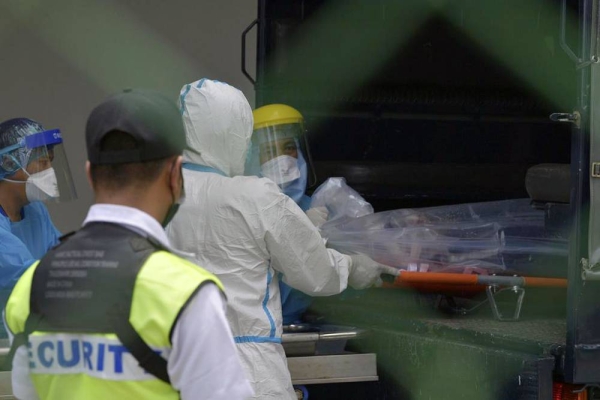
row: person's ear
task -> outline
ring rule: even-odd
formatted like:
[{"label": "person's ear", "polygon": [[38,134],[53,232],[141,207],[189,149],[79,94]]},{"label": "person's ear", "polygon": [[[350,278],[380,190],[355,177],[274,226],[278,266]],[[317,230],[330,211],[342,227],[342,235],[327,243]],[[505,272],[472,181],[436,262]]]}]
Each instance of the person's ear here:
[{"label": "person's ear", "polygon": [[94,187],[91,175],[91,165],[88,159],[85,164],[85,170],[88,183],[92,189],[93,191]]},{"label": "person's ear", "polygon": [[183,160],[182,156],[178,156],[172,164],[170,174],[170,185],[172,193],[176,196],[176,199],[179,199],[181,196],[183,188],[183,184],[182,167]]}]

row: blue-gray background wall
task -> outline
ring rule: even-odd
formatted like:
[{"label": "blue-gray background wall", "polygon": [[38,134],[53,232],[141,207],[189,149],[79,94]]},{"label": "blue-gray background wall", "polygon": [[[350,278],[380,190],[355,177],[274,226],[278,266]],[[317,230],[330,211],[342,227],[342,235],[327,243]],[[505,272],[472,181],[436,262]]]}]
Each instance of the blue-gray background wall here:
[{"label": "blue-gray background wall", "polygon": [[[0,0],[0,121],[21,116],[36,119],[47,128],[61,128],[79,199],[72,202],[48,205],[54,221],[62,232],[74,230],[80,225],[93,199],[84,174],[86,155],[84,139],[85,121],[91,109],[109,94],[127,87],[143,87],[156,89],[176,99],[182,86],[203,77],[218,79],[240,88],[254,106],[254,90],[240,71],[241,32],[257,15],[255,0]],[[249,37],[249,69],[253,74],[256,44],[254,31]]]}]

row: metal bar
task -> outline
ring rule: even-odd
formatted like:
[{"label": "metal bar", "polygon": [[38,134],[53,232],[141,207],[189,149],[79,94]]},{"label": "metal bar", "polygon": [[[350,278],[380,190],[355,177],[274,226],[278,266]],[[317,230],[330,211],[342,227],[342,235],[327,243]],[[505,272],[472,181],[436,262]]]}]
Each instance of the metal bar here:
[{"label": "metal bar", "polygon": [[504,286],[525,286],[525,280],[523,277],[513,276],[479,276],[477,282],[479,284],[489,286],[499,285]]},{"label": "metal bar", "polygon": [[524,286],[529,287],[557,287],[568,288],[568,282],[566,279],[556,278],[550,278],[528,277],[523,277],[524,281]]},{"label": "metal bar", "polygon": [[312,342],[316,342],[319,338],[319,333],[287,333],[282,336],[282,342],[287,343],[291,343]]},{"label": "metal bar", "polygon": [[[444,114],[412,113],[404,113],[384,112],[380,114],[379,118],[383,119],[402,120],[421,120],[444,121],[484,122],[502,122],[548,124],[554,122],[546,117],[520,117],[484,115],[454,114]],[[374,118],[373,113],[367,112],[354,112],[332,111],[322,112],[311,110],[307,115],[311,117],[336,118],[353,118],[357,119]]]},{"label": "metal bar", "polygon": [[265,105],[264,90],[263,88],[265,81],[267,57],[267,31],[268,27],[267,4],[267,0],[258,0],[258,19],[264,22],[258,24],[257,44],[256,61],[256,73],[255,94],[255,108]]},{"label": "metal bar", "polygon": [[471,274],[461,274],[439,273],[425,273],[419,272],[401,271],[394,284],[403,282],[406,283],[418,283],[458,285],[477,285],[477,275]]},{"label": "metal bar", "polygon": [[362,333],[361,331],[350,331],[346,332],[335,332],[323,333],[319,334],[319,340],[331,341],[334,340],[345,340],[354,339],[360,337]]},{"label": "metal bar", "polygon": [[241,37],[242,41],[241,50],[241,64],[242,72],[254,86],[256,84],[256,80],[247,72],[246,67],[246,36],[253,27],[258,24],[259,20],[255,19],[243,32]]},{"label": "metal bar", "polygon": [[515,286],[520,287],[530,286],[541,287],[567,287],[567,280],[559,278],[543,278],[531,277],[509,276],[482,275],[468,274],[435,273],[425,273],[419,272],[401,271],[394,283],[395,286],[400,286],[404,287],[408,284],[412,283],[417,284],[428,284],[437,285],[441,284],[448,285],[450,289],[453,285],[470,286],[480,285],[487,286],[507,286],[511,287]]},{"label": "metal bar", "polygon": [[[571,215],[572,225],[568,266],[567,317],[567,342],[565,358],[565,378],[567,382],[575,383],[600,382],[600,356],[592,360],[587,352],[578,351],[578,346],[584,343],[597,340],[600,335],[600,325],[591,315],[600,303],[598,287],[592,282],[585,284],[582,279],[582,261],[588,258],[588,212],[590,204],[589,161],[590,137],[590,74],[591,66],[578,69],[578,87],[577,110],[581,114],[580,128],[573,127],[571,151]],[[590,52],[592,0],[580,0],[579,18],[581,29],[580,34],[582,58],[586,59]]]},{"label": "metal bar", "polygon": [[566,7],[567,0],[562,0],[561,19],[560,46],[571,59],[577,64],[581,63],[581,58],[575,54],[575,53],[566,42],[566,31],[567,9],[567,5]]}]

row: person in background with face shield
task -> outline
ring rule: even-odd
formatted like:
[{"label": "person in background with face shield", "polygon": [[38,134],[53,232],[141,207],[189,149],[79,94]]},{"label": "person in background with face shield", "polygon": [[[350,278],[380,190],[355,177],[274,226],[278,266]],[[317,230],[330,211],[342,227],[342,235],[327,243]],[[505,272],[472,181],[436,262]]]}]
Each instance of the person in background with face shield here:
[{"label": "person in background with face shield", "polygon": [[[43,202],[69,200],[75,197],[74,187],[62,146],[62,138],[59,130],[45,130],[38,122],[25,118],[17,118],[0,123],[0,289],[10,289],[27,267],[40,258],[53,246],[57,244],[60,234],[53,224]],[[57,171],[61,176],[61,191],[57,177]]]},{"label": "person in background with face shield", "polygon": [[[259,108],[253,111],[254,125],[254,131],[252,137],[252,144],[246,167],[246,174],[268,178],[278,185],[283,192],[295,201],[317,228],[327,220],[327,210],[315,209],[310,209],[311,198],[305,194],[308,182],[315,180],[314,173],[308,161],[309,155],[305,132],[303,117],[299,111],[292,107],[282,104],[271,104]],[[287,325],[299,322],[302,315],[312,302],[312,297],[302,292],[294,289],[280,279],[280,289],[282,304],[283,324]]]},{"label": "person in background with face shield", "polygon": [[188,149],[183,153],[186,200],[166,230],[170,239],[180,250],[196,253],[197,262],[216,275],[222,281],[229,299],[227,315],[242,362],[258,399],[296,399],[281,342],[282,328],[281,300],[279,290],[279,277],[292,286],[306,293],[320,296],[338,294],[350,285],[359,289],[373,285],[387,268],[363,256],[347,256],[326,248],[318,231],[305,214],[291,198],[285,195],[272,180],[243,175],[253,128],[252,110],[242,92],[224,83],[203,79],[184,86],[180,93],[180,107],[185,127]]},{"label": "person in background with face shield", "polygon": [[314,175],[308,164],[308,150],[304,129],[303,117],[297,110],[289,106],[281,104],[273,104],[258,108],[253,112],[254,128],[252,139],[252,144],[246,167],[247,172],[251,175],[269,178],[279,186],[284,193],[290,197],[305,211],[309,210],[311,199],[305,193],[309,178],[314,181]]}]

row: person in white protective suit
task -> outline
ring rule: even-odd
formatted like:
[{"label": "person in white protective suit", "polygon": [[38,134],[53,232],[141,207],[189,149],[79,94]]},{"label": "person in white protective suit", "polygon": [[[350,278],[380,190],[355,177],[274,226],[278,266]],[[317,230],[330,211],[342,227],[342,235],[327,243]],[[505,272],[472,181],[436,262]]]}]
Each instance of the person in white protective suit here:
[{"label": "person in white protective suit", "polygon": [[353,288],[366,288],[378,282],[381,273],[396,273],[395,269],[377,263],[363,255],[348,256],[327,248],[317,229],[293,200],[281,192],[280,188],[269,179],[243,175],[253,129],[252,110],[242,92],[224,83],[203,79],[184,86],[180,95],[180,104],[189,150],[184,151],[184,174],[186,201],[166,230],[175,247],[196,254],[197,263],[213,273],[223,282],[228,299],[227,316],[245,369],[254,389],[256,398],[296,399],[281,342],[282,316],[278,278],[280,272],[285,283],[310,295],[319,296],[338,294],[350,284]]}]

